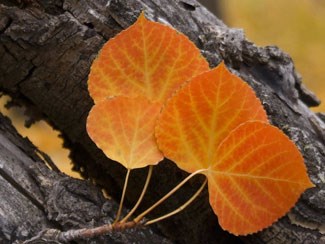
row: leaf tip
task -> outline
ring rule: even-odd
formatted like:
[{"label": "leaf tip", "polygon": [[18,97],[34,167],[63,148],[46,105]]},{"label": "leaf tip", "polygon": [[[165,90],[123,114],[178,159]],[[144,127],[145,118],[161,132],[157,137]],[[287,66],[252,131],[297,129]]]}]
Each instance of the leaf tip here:
[{"label": "leaf tip", "polygon": [[139,21],[140,22],[148,20],[147,19],[145,15],[145,11],[143,10],[142,10],[137,20],[137,23]]},{"label": "leaf tip", "polygon": [[306,189],[313,188],[317,186],[310,180],[309,176],[307,176]]}]

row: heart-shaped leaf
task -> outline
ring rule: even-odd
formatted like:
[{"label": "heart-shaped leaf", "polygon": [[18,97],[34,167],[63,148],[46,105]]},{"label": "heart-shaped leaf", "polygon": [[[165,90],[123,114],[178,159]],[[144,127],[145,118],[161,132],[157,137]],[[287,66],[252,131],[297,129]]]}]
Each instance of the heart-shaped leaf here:
[{"label": "heart-shaped leaf", "polygon": [[93,62],[90,73],[88,82],[88,86],[90,94],[96,103],[108,97],[121,95],[128,96],[137,96],[142,95],[154,101],[164,102],[182,83],[194,76],[204,71],[208,70],[208,63],[201,55],[199,50],[195,46],[186,36],[167,26],[147,20],[142,13],[137,21],[127,29],[108,41],[101,50],[97,59]]},{"label": "heart-shaped leaf", "polygon": [[277,128],[268,124],[260,122],[248,122],[241,125],[231,132],[222,142],[216,150],[217,159],[215,164],[209,168],[207,172],[210,203],[218,218],[221,227],[236,235],[244,235],[256,232],[264,228],[269,226],[279,218],[287,213],[294,205],[301,194],[308,188],[313,186],[306,173],[306,168],[304,164],[302,156],[292,141],[281,131]]},{"label": "heart-shaped leaf", "polygon": [[87,121],[87,131],[89,135],[99,148],[102,149],[106,156],[120,163],[125,167],[129,169],[139,168],[156,164],[164,158],[157,146],[154,135],[154,129],[156,120],[161,108],[161,104],[152,102],[145,98],[141,97],[131,98],[120,96],[104,100],[94,105],[89,114]]},{"label": "heart-shaped leaf", "polygon": [[159,147],[166,157],[174,161],[179,167],[188,172],[192,172],[210,167],[216,160],[216,149],[222,140],[234,129],[239,125],[249,120],[259,120],[267,122],[267,116],[260,102],[251,87],[244,82],[238,77],[229,72],[222,62],[218,67],[194,77],[190,82],[176,93],[167,103],[160,116],[156,130],[156,136]]},{"label": "heart-shaped leaf", "polygon": [[288,211],[295,203],[303,191],[309,187],[313,186],[308,177],[302,156],[294,144],[277,128],[267,123],[266,114],[261,104],[250,87],[239,78],[233,75],[221,64],[217,68],[202,74],[194,78],[168,101],[159,118],[156,130],[156,134],[158,145],[164,155],[172,160],[181,168],[189,172],[199,172],[207,175],[208,181],[210,203],[219,220],[220,225],[226,230],[237,235],[243,235],[256,232],[270,225]]}]

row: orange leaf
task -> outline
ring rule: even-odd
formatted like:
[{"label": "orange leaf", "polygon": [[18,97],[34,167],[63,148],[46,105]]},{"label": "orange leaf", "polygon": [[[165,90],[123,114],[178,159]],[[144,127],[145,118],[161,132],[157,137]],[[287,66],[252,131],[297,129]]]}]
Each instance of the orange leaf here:
[{"label": "orange leaf", "polygon": [[244,82],[238,77],[229,72],[223,63],[216,68],[195,77],[185,86],[176,93],[167,103],[160,116],[156,129],[157,142],[164,155],[175,162],[179,167],[188,172],[193,172],[200,169],[204,169],[209,167],[216,162],[217,156],[215,152],[221,141],[234,129],[239,125],[249,120],[259,120],[267,122],[267,116],[260,102],[255,95],[254,91]]},{"label": "orange leaf", "polygon": [[163,156],[157,147],[154,135],[154,128],[156,120],[161,108],[161,104],[151,102],[147,99],[142,97],[130,98],[120,96],[104,100],[94,105],[89,114],[87,121],[87,131],[89,135],[99,148],[102,149],[106,156],[120,163],[124,166],[129,169],[139,168],[156,164],[163,159]]},{"label": "orange leaf", "polygon": [[186,36],[167,26],[147,20],[142,13],[137,21],[127,29],[108,41],[103,47],[99,54],[98,58],[93,62],[90,73],[88,83],[89,91],[95,103],[107,97],[120,95],[129,96],[135,96],[142,95],[154,101],[164,102],[183,82],[204,71],[208,70],[208,63],[201,55],[199,50],[195,46]]},{"label": "orange leaf", "polygon": [[211,206],[218,217],[219,223],[221,227],[236,235],[244,235],[256,232],[264,228],[269,226],[279,218],[288,212],[294,205],[303,191],[313,185],[308,178],[302,156],[292,141],[281,131],[277,128],[268,124],[254,121],[242,124],[234,130],[225,138],[216,151],[217,159],[215,164],[209,168],[207,172],[210,201]]}]

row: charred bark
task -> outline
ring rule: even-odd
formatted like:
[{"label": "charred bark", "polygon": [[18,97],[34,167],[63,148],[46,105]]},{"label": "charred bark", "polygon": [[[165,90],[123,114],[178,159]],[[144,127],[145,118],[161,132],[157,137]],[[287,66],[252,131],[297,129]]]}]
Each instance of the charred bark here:
[{"label": "charred bark", "polygon": [[[81,171],[84,177],[91,179],[100,187],[105,187],[114,198],[118,199],[121,192],[125,170],[116,163],[107,159],[90,140],[85,130],[85,121],[92,103],[87,90],[87,77],[91,63],[101,47],[107,40],[134,22],[141,11],[145,10],[146,16],[150,19],[168,24],[187,35],[200,49],[213,68],[223,59],[234,73],[238,74],[253,87],[268,113],[270,121],[281,129],[297,144],[304,156],[310,178],[317,187],[305,192],[298,203],[290,213],[266,230],[246,237],[236,238],[221,230],[209,205],[206,191],[194,204],[181,214],[158,224],[156,228],[175,243],[217,243],[242,241],[248,243],[300,243],[317,243],[325,242],[324,232],[325,224],[324,167],[325,155],[324,116],[313,113],[308,107],[319,104],[317,98],[303,86],[300,76],[296,72],[291,58],[276,47],[258,47],[245,39],[243,32],[237,29],[230,29],[194,0],[175,1],[159,0],[117,0],[101,1],[67,0],[35,1],[24,3],[6,0],[0,0],[0,89],[14,98],[28,105],[35,119],[44,118],[62,133],[67,147],[71,149],[71,156],[74,161],[76,170]],[[165,159],[154,171],[154,175],[143,208],[149,205],[170,189],[186,175]],[[200,180],[194,180],[170,201],[160,208],[160,214],[178,205],[198,188]],[[141,189],[145,172],[139,169],[131,176],[130,189],[127,200],[130,205],[135,201]],[[5,236],[2,227],[0,235]]]}]

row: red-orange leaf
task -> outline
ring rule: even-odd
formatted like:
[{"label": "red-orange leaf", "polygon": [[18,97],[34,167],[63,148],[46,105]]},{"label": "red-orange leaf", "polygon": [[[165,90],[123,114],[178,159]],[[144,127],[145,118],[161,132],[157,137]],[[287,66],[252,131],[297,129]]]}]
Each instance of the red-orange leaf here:
[{"label": "red-orange leaf", "polygon": [[192,172],[210,167],[217,159],[216,149],[222,140],[235,128],[242,123],[251,120],[259,120],[267,122],[267,116],[260,102],[255,95],[254,91],[244,82],[238,77],[229,72],[222,62],[218,67],[194,77],[190,82],[176,93],[167,103],[160,116],[156,130],[156,136],[159,147],[166,157],[174,161],[179,167],[188,172]]},{"label": "red-orange leaf", "polygon": [[216,151],[217,157],[216,163],[208,169],[207,173],[209,188],[210,204],[218,217],[219,223],[223,228],[236,235],[244,235],[256,232],[270,225],[289,211],[295,204],[302,192],[313,185],[308,178],[302,156],[292,141],[281,131],[277,128],[268,124],[260,122],[247,122],[233,130],[220,145]]},{"label": "red-orange leaf", "polygon": [[266,114],[261,104],[250,87],[239,78],[233,75],[222,64],[216,68],[194,78],[182,88],[168,101],[159,118],[156,130],[157,143],[164,155],[172,160],[181,168],[189,172],[194,172],[200,170],[208,177],[210,204],[218,216],[220,225],[231,233],[238,235],[243,235],[256,232],[270,225],[288,211],[295,203],[303,191],[312,185],[307,175],[302,156],[294,144],[277,128],[268,124]]},{"label": "red-orange leaf", "polygon": [[160,151],[158,150],[154,136],[154,128],[156,120],[161,108],[161,104],[151,102],[147,99],[142,97],[130,98],[120,96],[103,100],[95,105],[90,112],[87,121],[87,131],[89,135],[99,148],[102,149],[106,156],[120,163],[128,169],[140,168],[149,165],[157,164],[163,157]]},{"label": "red-orange leaf", "polygon": [[167,26],[147,20],[142,13],[137,21],[133,25],[110,40],[105,44],[99,54],[98,58],[93,62],[88,82],[89,91],[95,103],[107,97],[120,95],[131,96],[135,96],[142,95],[154,101],[164,102],[183,82],[204,71],[208,70],[208,63],[201,55],[199,50],[195,46],[186,36]]}]

